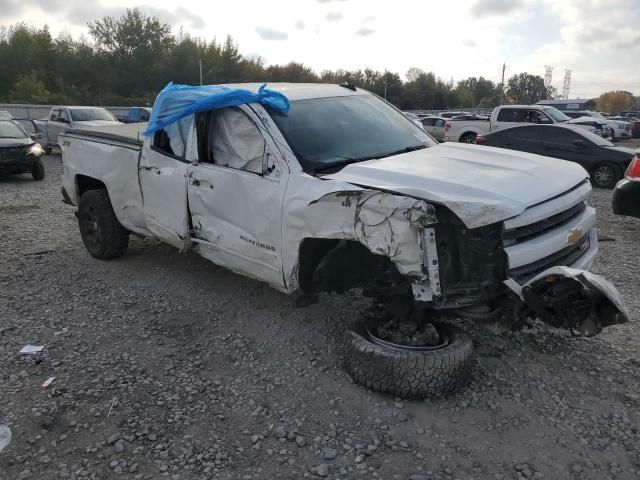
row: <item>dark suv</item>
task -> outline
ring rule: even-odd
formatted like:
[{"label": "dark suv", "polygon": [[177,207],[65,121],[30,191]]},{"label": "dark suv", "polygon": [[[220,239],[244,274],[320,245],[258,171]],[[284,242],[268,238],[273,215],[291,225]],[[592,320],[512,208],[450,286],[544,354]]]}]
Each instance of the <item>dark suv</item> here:
[{"label": "dark suv", "polygon": [[34,141],[21,125],[12,120],[0,120],[0,174],[14,174],[31,173],[34,180],[42,180],[45,174],[44,167],[41,159],[42,149],[40,145]]}]

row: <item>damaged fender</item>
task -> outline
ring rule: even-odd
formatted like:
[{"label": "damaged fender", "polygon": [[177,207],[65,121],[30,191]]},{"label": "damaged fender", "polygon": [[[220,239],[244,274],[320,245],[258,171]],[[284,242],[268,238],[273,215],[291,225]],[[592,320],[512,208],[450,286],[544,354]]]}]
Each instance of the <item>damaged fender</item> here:
[{"label": "damaged fender", "polygon": [[570,329],[588,337],[593,336],[601,332],[604,327],[628,322],[630,318],[629,313],[619,292],[612,284],[602,277],[584,270],[561,266],[556,266],[543,271],[525,284],[521,286],[512,279],[505,281],[506,285],[519,296],[522,301],[545,322],[555,327]]},{"label": "damaged fender", "polygon": [[[366,246],[372,253],[388,257],[401,273],[417,285],[428,286],[429,275],[423,267],[424,256],[421,237],[423,228],[437,222],[435,208],[426,201],[352,186],[348,190],[340,187],[333,182],[322,182],[328,191],[323,192],[314,200],[306,201],[304,205],[297,205],[297,195],[292,194],[286,218],[286,228],[289,233],[284,237],[293,243],[291,251],[298,251],[300,243],[307,238],[355,240]],[[295,290],[298,286],[297,274],[299,265],[292,265],[287,283],[290,290]]]}]

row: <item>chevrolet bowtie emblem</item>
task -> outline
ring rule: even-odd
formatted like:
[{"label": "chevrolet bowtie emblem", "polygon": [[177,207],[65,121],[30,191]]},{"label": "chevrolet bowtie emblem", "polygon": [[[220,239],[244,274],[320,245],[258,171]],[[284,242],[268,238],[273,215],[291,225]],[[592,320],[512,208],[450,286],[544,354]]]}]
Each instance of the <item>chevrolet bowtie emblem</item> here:
[{"label": "chevrolet bowtie emblem", "polygon": [[571,244],[577,242],[583,235],[583,230],[580,226],[576,228],[572,229],[568,236],[567,241]]}]

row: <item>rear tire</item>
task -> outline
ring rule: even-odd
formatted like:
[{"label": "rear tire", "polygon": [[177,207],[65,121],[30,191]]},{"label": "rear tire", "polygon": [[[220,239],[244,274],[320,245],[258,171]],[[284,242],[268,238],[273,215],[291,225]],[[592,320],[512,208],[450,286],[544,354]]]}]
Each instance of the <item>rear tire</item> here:
[{"label": "rear tire", "polygon": [[473,133],[466,133],[460,137],[459,142],[461,143],[474,144],[477,137],[477,134]]},{"label": "rear tire", "polygon": [[593,185],[599,188],[608,189],[612,189],[622,176],[618,167],[618,166],[610,162],[601,162],[594,167],[591,174]]},{"label": "rear tire", "polygon": [[384,346],[373,341],[367,328],[372,323],[360,320],[347,334],[344,353],[344,366],[355,382],[377,392],[387,393],[404,398],[416,398],[439,397],[450,393],[466,383],[470,374],[472,362],[473,344],[471,338],[455,326],[439,323],[434,324],[439,332],[448,338],[448,344],[433,350],[414,350]]},{"label": "rear tire", "polygon": [[31,172],[32,178],[37,181],[40,181],[44,179],[45,175],[45,171],[44,166],[41,159],[37,158],[33,163],[32,165]]},{"label": "rear tire", "polygon": [[125,254],[128,247],[129,237],[129,232],[123,228],[116,217],[106,190],[89,190],[83,193],[80,199],[78,211],[79,228],[84,245],[92,256],[99,259],[106,260],[119,257]]}]

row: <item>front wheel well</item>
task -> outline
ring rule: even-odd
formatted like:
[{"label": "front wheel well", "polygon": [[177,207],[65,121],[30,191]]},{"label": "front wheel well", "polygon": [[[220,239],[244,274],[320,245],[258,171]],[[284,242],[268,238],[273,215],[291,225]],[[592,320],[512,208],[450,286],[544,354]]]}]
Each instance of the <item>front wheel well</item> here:
[{"label": "front wheel well", "polygon": [[299,250],[298,285],[302,292],[312,294],[323,292],[331,292],[342,293],[348,290],[359,287],[371,292],[384,293],[389,293],[398,289],[402,291],[410,291],[410,280],[399,272],[395,264],[388,257],[371,252],[365,245],[355,240],[306,238],[302,241]]}]

